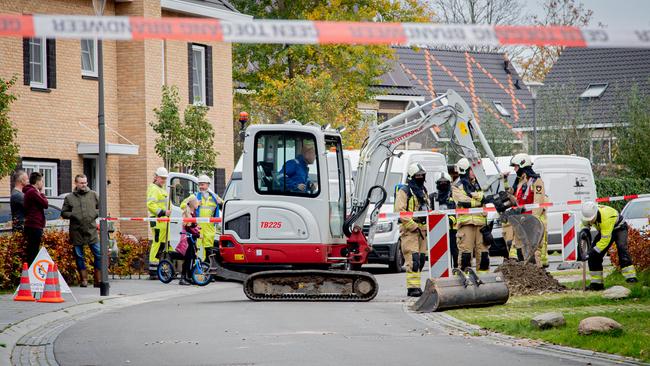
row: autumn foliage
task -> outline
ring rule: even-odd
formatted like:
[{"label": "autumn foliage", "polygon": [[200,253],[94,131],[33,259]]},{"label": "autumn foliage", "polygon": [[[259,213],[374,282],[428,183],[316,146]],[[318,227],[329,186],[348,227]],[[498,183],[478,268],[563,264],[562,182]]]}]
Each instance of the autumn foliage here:
[{"label": "autumn foliage", "polygon": [[[122,277],[146,273],[145,263],[148,252],[148,244],[147,239],[137,239],[131,236],[118,233],[114,235],[120,254],[111,257],[110,261],[109,274]],[[24,240],[21,234],[15,234],[0,236],[0,289],[14,289],[18,284],[20,279],[21,259],[24,254]],[[73,252],[73,247],[69,241],[68,232],[51,230],[45,232],[42,242],[57,265],[59,270],[69,285],[75,285],[79,283],[79,279]],[[91,250],[86,246],[86,262],[88,270],[92,273],[93,267]]]},{"label": "autumn foliage", "polygon": [[[641,232],[632,228],[628,228],[628,249],[634,265],[637,271],[642,271],[650,269],[650,232]],[[612,264],[617,268],[620,269],[618,255],[616,246],[612,245],[609,252]]]}]

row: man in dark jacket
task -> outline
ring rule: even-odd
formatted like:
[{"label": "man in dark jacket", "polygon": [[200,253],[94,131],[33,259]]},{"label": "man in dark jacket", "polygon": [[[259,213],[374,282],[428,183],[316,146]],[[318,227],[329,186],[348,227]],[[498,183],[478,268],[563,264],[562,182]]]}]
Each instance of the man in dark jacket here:
[{"label": "man in dark jacket", "polygon": [[43,192],[44,187],[44,183],[42,174],[38,172],[31,172],[29,179],[29,184],[23,187],[24,199],[24,209],[25,213],[24,230],[27,245],[26,250],[25,262],[32,263],[38,254],[42,237],[46,222],[44,210],[48,208],[48,201]]},{"label": "man in dark jacket", "polygon": [[64,202],[62,209],[62,217],[70,220],[69,232],[71,241],[74,247],[74,253],[77,266],[81,279],[81,287],[86,287],[88,283],[88,276],[85,262],[84,251],[84,245],[89,245],[94,258],[94,287],[98,287],[101,280],[101,255],[100,248],[95,220],[98,218],[98,208],[99,202],[97,193],[88,188],[87,178],[84,174],[75,175],[75,188],[72,193],[66,196]]},{"label": "man in dark jacket", "polygon": [[25,216],[24,203],[24,195],[22,191],[24,187],[28,184],[28,176],[25,171],[19,170],[14,173],[14,187],[11,192],[10,202],[12,221],[12,232],[23,232]]}]

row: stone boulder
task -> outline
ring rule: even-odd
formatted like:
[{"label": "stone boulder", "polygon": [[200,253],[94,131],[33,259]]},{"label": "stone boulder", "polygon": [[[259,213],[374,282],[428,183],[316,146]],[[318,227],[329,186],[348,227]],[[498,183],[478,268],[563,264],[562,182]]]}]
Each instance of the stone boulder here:
[{"label": "stone boulder", "polygon": [[539,329],[548,329],[550,328],[564,326],[566,323],[564,316],[558,312],[550,312],[535,316],[531,321],[531,325]]},{"label": "stone boulder", "polygon": [[587,335],[595,333],[604,333],[623,329],[622,325],[614,320],[609,318],[597,316],[583,319],[579,324],[578,333],[582,335]]},{"label": "stone boulder", "polygon": [[610,299],[614,299],[614,300],[627,298],[630,294],[631,290],[625,287],[621,286],[613,286],[602,293],[603,298]]}]

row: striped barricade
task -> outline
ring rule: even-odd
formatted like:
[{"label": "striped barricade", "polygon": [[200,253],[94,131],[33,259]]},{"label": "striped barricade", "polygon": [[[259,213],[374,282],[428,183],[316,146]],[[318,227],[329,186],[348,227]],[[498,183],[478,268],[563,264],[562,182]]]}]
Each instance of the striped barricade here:
[{"label": "striped barricade", "polygon": [[577,244],[576,225],[575,214],[571,212],[564,212],[562,215],[562,254],[563,262],[558,266],[558,270],[571,269],[579,268],[579,264],[577,261]]},{"label": "striped barricade", "polygon": [[451,256],[448,231],[449,232],[447,213],[437,211],[431,213],[427,216],[428,230],[427,240],[429,257],[429,277],[433,279],[444,277],[449,277],[451,272]]}]

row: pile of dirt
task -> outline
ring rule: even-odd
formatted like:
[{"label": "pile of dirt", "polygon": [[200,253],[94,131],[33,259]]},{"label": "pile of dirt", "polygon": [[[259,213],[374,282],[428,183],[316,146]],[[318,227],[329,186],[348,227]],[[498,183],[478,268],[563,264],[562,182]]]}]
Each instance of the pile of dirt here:
[{"label": "pile of dirt", "polygon": [[552,275],[542,268],[540,268],[533,264],[529,263],[520,262],[512,260],[505,260],[504,263],[497,267],[496,272],[501,272],[504,276],[511,295],[527,295],[549,293],[556,293],[566,290],[566,287],[559,283]]}]

